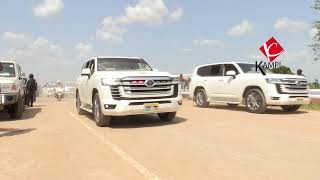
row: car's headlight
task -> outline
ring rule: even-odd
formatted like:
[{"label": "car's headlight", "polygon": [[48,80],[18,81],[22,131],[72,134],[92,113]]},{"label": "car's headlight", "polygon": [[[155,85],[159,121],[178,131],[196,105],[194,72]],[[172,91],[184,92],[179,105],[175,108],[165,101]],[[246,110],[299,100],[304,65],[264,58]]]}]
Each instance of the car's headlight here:
[{"label": "car's headlight", "polygon": [[284,82],[280,79],[276,78],[268,78],[266,79],[267,83],[276,84],[280,84]]},{"label": "car's headlight", "polygon": [[101,80],[101,84],[102,86],[106,86],[119,85],[120,83],[120,79],[112,78],[104,78],[102,79]]},{"label": "car's headlight", "polygon": [[1,92],[8,93],[15,92],[19,91],[18,90],[17,84],[13,83],[2,83],[1,86]]},{"label": "car's headlight", "polygon": [[172,83],[177,84],[181,83],[180,77],[171,77],[172,79]]}]

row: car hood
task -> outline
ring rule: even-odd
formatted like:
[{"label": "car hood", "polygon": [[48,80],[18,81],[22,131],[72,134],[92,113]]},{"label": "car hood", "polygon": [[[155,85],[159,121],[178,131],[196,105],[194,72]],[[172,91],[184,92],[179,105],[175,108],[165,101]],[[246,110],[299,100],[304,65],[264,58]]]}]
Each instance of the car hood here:
[{"label": "car hood", "polygon": [[97,72],[97,76],[112,78],[123,78],[133,76],[145,77],[146,76],[171,76],[171,74],[167,72],[148,71],[147,71],[110,71],[106,72]]},{"label": "car hood", "polygon": [[258,78],[264,78],[262,79],[270,78],[285,79],[305,79],[305,77],[303,76],[294,75],[286,74],[266,74],[265,76],[259,73],[255,73],[249,74],[249,73],[245,75],[253,78],[255,79]]},{"label": "car hood", "polygon": [[292,78],[297,79],[305,79],[305,77],[303,76],[294,75],[286,74],[268,74],[264,77],[268,78],[272,78],[287,79],[294,79]]}]

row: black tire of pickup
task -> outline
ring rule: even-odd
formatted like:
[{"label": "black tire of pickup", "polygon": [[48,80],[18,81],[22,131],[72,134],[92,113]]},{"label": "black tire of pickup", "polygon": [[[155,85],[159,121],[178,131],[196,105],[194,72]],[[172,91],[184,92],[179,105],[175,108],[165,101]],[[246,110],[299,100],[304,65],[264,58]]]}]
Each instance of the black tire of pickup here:
[{"label": "black tire of pickup", "polygon": [[163,121],[173,121],[174,120],[176,116],[176,112],[170,112],[166,113],[158,113],[159,118]]},{"label": "black tire of pickup", "polygon": [[19,95],[18,100],[18,102],[14,104],[9,108],[8,113],[11,119],[20,119],[22,117],[24,110],[24,98]]},{"label": "black tire of pickup", "polygon": [[111,116],[105,116],[102,112],[100,101],[99,95],[97,92],[94,96],[93,105],[93,113],[96,124],[99,127],[105,127],[110,126],[111,122]]}]

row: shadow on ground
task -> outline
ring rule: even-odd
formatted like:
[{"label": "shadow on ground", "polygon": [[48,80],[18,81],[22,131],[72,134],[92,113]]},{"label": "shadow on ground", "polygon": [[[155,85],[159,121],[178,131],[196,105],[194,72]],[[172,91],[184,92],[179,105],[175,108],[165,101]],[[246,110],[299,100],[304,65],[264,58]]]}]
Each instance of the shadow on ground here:
[{"label": "shadow on ground", "polygon": [[[143,128],[150,127],[165,126],[179,124],[184,122],[187,121],[185,118],[177,117],[172,121],[163,121],[159,119],[157,115],[133,115],[133,116],[113,117],[110,128],[118,129],[125,128],[123,129],[130,128]],[[93,115],[89,114],[85,115],[93,121],[95,121],[93,117]]]},{"label": "shadow on ground", "polygon": [[15,121],[26,120],[31,119],[37,116],[37,114],[39,114],[42,110],[42,108],[40,108],[44,106],[34,106],[35,107],[30,107],[26,108],[24,114],[23,112],[23,116],[19,119],[11,119],[7,112],[5,111],[0,113],[0,122],[3,121]]},{"label": "shadow on ground", "polygon": [[[295,114],[304,114],[309,112],[301,109],[295,112],[286,112],[281,109],[282,108],[274,107],[269,107],[265,113],[262,114],[278,115],[282,115]],[[214,109],[218,109],[232,111],[240,111],[247,112],[246,108],[245,106],[231,107],[224,105],[210,105],[210,107],[208,108]]]},{"label": "shadow on ground", "polygon": [[12,129],[6,129],[0,128],[0,138],[3,137],[8,137],[15,136],[28,133],[37,129],[34,128],[20,129],[16,129],[10,128]]}]

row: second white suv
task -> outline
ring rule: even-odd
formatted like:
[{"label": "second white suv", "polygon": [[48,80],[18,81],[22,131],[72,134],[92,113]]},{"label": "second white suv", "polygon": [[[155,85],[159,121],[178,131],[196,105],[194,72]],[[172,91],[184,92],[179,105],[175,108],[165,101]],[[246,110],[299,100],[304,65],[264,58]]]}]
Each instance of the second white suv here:
[{"label": "second white suv", "polygon": [[159,118],[165,121],[170,121],[174,119],[177,111],[182,103],[181,90],[178,81],[171,77],[170,73],[164,72],[160,72],[154,71],[142,58],[128,57],[96,57],[89,60],[83,65],[81,75],[77,80],[76,99],[76,105],[79,114],[83,114],[84,110],[94,114],[95,121],[98,126],[107,126],[111,123],[112,116],[122,116],[154,113],[158,114]]},{"label": "second white suv", "polygon": [[293,75],[275,74],[268,72],[265,76],[256,70],[256,64],[247,63],[225,62],[227,63],[219,63],[204,65],[195,68],[190,85],[189,96],[195,100],[196,104],[200,107],[207,107],[211,103],[224,103],[230,106],[236,106],[240,104],[245,104],[249,112],[258,113],[264,113],[268,106],[281,106],[285,111],[292,112],[298,110],[302,104],[309,104],[310,100],[308,92],[308,84],[306,79],[302,76]]}]

